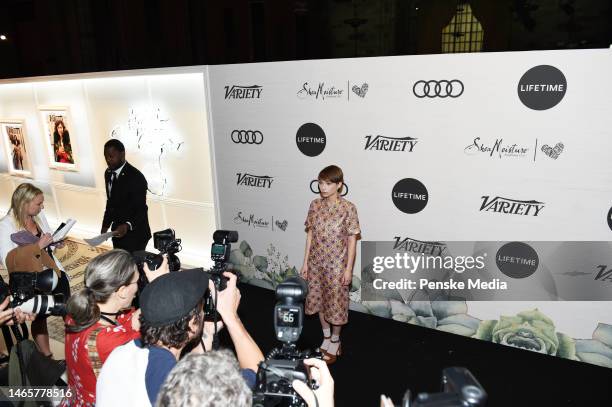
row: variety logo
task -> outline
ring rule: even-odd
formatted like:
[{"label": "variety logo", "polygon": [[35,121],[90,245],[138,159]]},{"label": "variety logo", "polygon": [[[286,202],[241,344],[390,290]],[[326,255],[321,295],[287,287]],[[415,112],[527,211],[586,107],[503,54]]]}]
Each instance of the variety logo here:
[{"label": "variety logo", "polygon": [[[316,194],[320,194],[320,190],[318,184],[318,180],[315,179],[310,182],[310,191]],[[349,193],[349,188],[347,184],[343,183],[340,193],[341,196],[345,196]]]},{"label": "variety logo", "polygon": [[251,99],[260,98],[263,87],[258,85],[247,86],[234,85],[230,86],[225,86],[225,99]]},{"label": "variety logo", "polygon": [[233,143],[240,144],[255,144],[260,145],[263,141],[263,135],[260,131],[254,130],[256,131],[250,130],[233,130],[231,134],[231,139]]},{"label": "variety logo", "polygon": [[550,146],[546,144],[542,146],[541,150],[549,157],[556,160],[564,150],[564,144],[560,142],[553,147],[550,147]]},{"label": "variety logo", "polygon": [[353,85],[352,90],[356,95],[362,98],[364,98],[367,92],[369,87],[367,83],[363,83],[361,86]]},{"label": "variety logo", "polygon": [[438,242],[434,242],[422,241],[410,238],[402,238],[398,236],[394,236],[395,241],[393,250],[410,252],[420,254],[424,254],[434,256],[442,256],[446,252],[447,248],[445,243]]},{"label": "variety logo", "polygon": [[482,142],[480,137],[476,137],[473,142],[473,143],[464,148],[464,152],[469,155],[474,155],[479,153],[488,155],[492,157],[496,156],[500,158],[505,157],[523,157],[527,155],[529,148],[515,144],[504,144],[503,138],[496,139],[492,144],[486,144]]},{"label": "variety logo", "polygon": [[418,80],[413,86],[413,92],[416,97],[421,98],[426,98],[424,97],[433,98],[437,97],[444,98],[456,98],[462,95],[464,91],[464,86],[462,82],[456,78],[452,80]]},{"label": "variety logo", "polygon": [[557,105],[563,98],[567,89],[567,82],[565,76],[558,68],[548,65],[539,65],[528,70],[520,79],[517,88],[519,98],[524,105],[529,108],[535,110],[547,110]]},{"label": "variety logo", "polygon": [[333,85],[325,85],[325,82],[321,82],[316,85],[311,85],[306,81],[302,86],[302,87],[297,93],[298,98],[303,99],[310,97],[316,99],[324,100],[327,98],[340,98],[344,95],[344,90],[337,87]]},{"label": "variety logo", "polygon": [[279,230],[286,231],[288,225],[288,221],[286,220],[281,221],[271,216],[271,220],[266,218],[257,216],[251,213],[246,213],[239,211],[233,220],[235,224],[240,225],[246,225],[258,229],[264,229]]},{"label": "variety logo", "polygon": [[519,279],[525,278],[531,276],[537,270],[539,263],[539,259],[537,253],[532,247],[525,243],[521,242],[511,242],[502,246],[498,251],[496,255],[496,263],[499,270],[505,275],[512,278]]},{"label": "variety logo", "polygon": [[531,215],[537,217],[545,205],[543,202],[533,200],[529,201],[524,201],[505,198],[497,196],[493,198],[486,196],[481,196],[482,204],[479,211],[489,211],[499,213],[520,215],[527,216]]},{"label": "variety logo", "polygon": [[424,209],[428,202],[428,192],[425,186],[418,180],[410,178],[406,178],[397,182],[394,186],[392,192],[392,200],[396,207],[401,211],[405,213],[412,214],[417,213]]},{"label": "variety logo", "polygon": [[374,136],[368,135],[364,137],[366,141],[364,150],[393,151],[399,151],[403,152],[405,151],[412,152],[419,139],[409,137],[395,138],[379,135]]},{"label": "variety logo", "polygon": [[304,123],[298,130],[296,134],[296,143],[300,151],[306,156],[313,157],[322,153],[326,145],[326,135],[321,127],[314,123]]},{"label": "variety logo", "polygon": [[273,181],[275,177],[265,176],[259,176],[246,173],[237,173],[238,178],[237,181],[237,185],[241,185],[260,188],[270,188]]}]

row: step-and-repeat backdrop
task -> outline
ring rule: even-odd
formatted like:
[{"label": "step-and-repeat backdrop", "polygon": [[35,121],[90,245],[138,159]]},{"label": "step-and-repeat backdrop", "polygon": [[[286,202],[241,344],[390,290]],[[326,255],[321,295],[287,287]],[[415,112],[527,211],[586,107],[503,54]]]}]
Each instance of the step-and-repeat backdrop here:
[{"label": "step-and-repeat backdrop", "polygon": [[[407,296],[400,289],[395,296],[373,300],[362,292],[364,276],[373,265],[360,262],[367,241],[389,241],[397,252],[442,254],[446,242],[471,242],[474,253],[493,246],[487,267],[510,271],[521,256],[538,255],[538,261],[525,261],[533,270],[522,278],[541,280],[543,275],[587,280],[605,290],[612,289],[611,237],[612,171],[609,154],[612,149],[612,52],[608,50],[562,51],[416,56],[210,66],[207,79],[219,226],[239,231],[240,241],[233,245],[231,261],[249,282],[271,288],[299,270],[303,260],[306,234],[303,226],[310,202],[318,196],[317,174],[330,163],[343,168],[346,184],[341,194],[356,205],[362,231],[351,294],[353,309],[431,328],[577,360],[612,367],[612,315],[607,301],[551,301],[559,298],[506,298],[502,301],[434,301],[422,296]],[[538,253],[538,242],[546,242],[546,251]]]}]

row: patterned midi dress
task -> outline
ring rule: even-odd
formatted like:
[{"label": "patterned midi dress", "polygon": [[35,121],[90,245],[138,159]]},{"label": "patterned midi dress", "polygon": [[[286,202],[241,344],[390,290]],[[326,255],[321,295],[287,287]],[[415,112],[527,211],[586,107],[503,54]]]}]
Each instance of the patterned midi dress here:
[{"label": "patterned midi dress", "polygon": [[307,261],[309,290],[305,308],[308,315],[323,312],[326,321],[334,325],[344,325],[348,322],[349,290],[350,285],[346,286],[340,282],[348,261],[348,236],[360,234],[360,227],[356,208],[354,204],[340,197],[335,202],[331,202],[327,199],[317,198],[311,202],[305,223],[306,229],[312,231],[312,241]]}]

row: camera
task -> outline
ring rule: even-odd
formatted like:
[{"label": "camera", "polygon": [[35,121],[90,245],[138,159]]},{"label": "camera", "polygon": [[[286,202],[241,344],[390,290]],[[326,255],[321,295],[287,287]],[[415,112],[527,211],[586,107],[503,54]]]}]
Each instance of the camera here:
[{"label": "camera", "polygon": [[166,254],[168,259],[168,267],[171,272],[179,271],[181,267],[180,259],[175,254],[182,250],[181,243],[181,239],[176,239],[174,230],[169,228],[164,230],[153,233],[154,248],[160,252],[157,254],[144,251],[138,251],[133,253],[139,272],[138,285],[140,292],[148,282],[143,267],[145,262],[150,270],[157,270],[163,262],[163,255]]},{"label": "camera", "polygon": [[238,242],[238,232],[236,231],[217,230],[213,234],[213,243],[211,246],[211,258],[214,263],[213,267],[209,271],[210,277],[218,291],[223,291],[226,287],[227,279],[222,273],[227,270],[227,262],[229,259],[231,248],[231,243]]},{"label": "camera", "polygon": [[484,389],[468,369],[461,367],[451,367],[443,369],[442,376],[442,391],[439,393],[420,393],[412,400],[410,389],[406,391],[402,403],[399,407],[452,407],[456,406],[473,407],[485,406],[487,398],[487,394]]},{"label": "camera", "polygon": [[[214,263],[213,267],[208,270],[210,280],[213,282],[217,291],[223,291],[226,287],[228,279],[223,274],[227,269],[227,261],[229,260],[231,249],[231,243],[238,241],[238,231],[216,230],[213,234],[213,242],[211,246],[211,258]],[[216,310],[216,297],[214,299],[210,290],[205,300],[204,308],[207,320],[216,322],[217,320],[221,319]],[[215,338],[214,346],[218,346],[216,340]]]},{"label": "camera", "polygon": [[58,278],[56,273],[51,268],[40,272],[13,272],[9,274],[9,283],[8,287],[3,281],[0,284],[0,302],[4,301],[7,296],[11,296],[11,308],[20,309],[24,312],[44,315],[65,316],[65,306],[63,294],[50,295],[56,287],[58,283]]},{"label": "camera", "polygon": [[292,381],[297,379],[302,381],[315,390],[316,387],[310,376],[308,368],[304,365],[303,360],[312,357],[320,357],[320,354],[312,353],[308,351],[302,352],[297,350],[296,343],[299,338],[303,328],[304,314],[303,304],[308,292],[307,282],[299,276],[288,278],[279,284],[276,289],[277,302],[274,308],[274,326],[277,339],[283,343],[282,347],[273,349],[267,356],[266,360],[260,363],[255,388],[253,392],[253,407],[285,406],[296,407],[302,407],[306,406],[305,402],[295,391],[292,386]]}]

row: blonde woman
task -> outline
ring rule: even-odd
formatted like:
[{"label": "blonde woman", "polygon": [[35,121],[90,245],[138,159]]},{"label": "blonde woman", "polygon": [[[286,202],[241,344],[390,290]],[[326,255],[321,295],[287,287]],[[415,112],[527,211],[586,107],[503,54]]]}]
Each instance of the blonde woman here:
[{"label": "blonde woman", "polygon": [[[44,206],[44,195],[40,189],[29,183],[23,183],[17,187],[12,196],[11,207],[7,213],[0,221],[0,260],[11,272],[11,268],[7,262],[7,255],[18,246],[10,237],[18,231],[28,231],[39,238],[38,242],[28,245],[28,249],[41,252],[46,251],[55,263],[55,269],[58,274],[59,282],[53,294],[63,293],[66,299],[70,296],[70,289],[68,279],[60,263],[53,253],[54,248],[63,246],[63,243],[53,245],[52,231],[43,212]],[[39,315],[31,324],[32,335],[41,352],[45,355],[52,356],[49,343],[49,339],[46,320],[46,316]],[[17,271],[30,271],[35,272],[42,271],[42,265],[40,270],[14,270]]]}]

